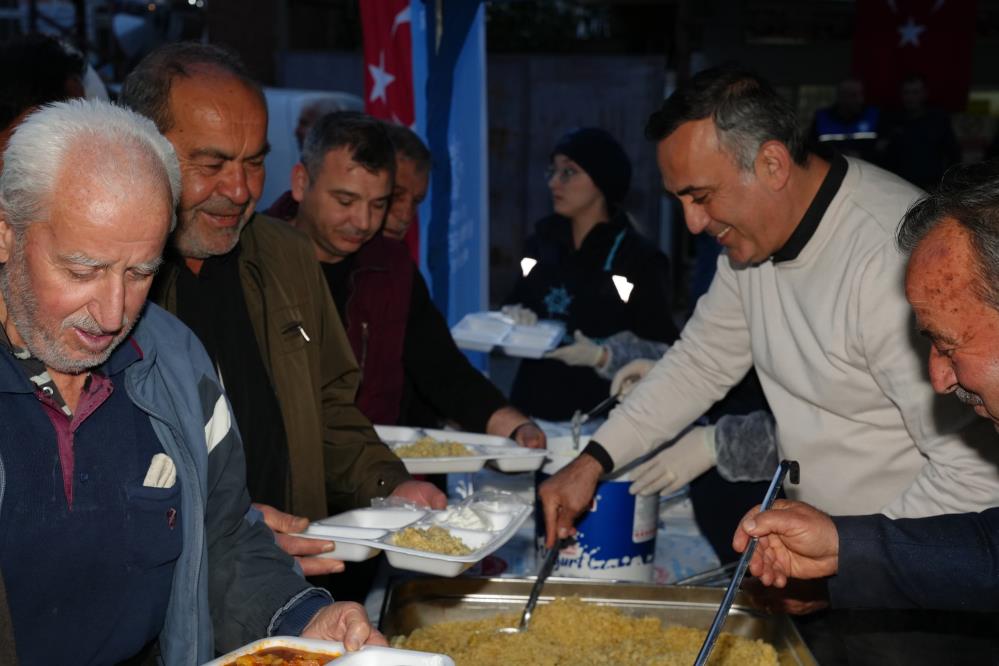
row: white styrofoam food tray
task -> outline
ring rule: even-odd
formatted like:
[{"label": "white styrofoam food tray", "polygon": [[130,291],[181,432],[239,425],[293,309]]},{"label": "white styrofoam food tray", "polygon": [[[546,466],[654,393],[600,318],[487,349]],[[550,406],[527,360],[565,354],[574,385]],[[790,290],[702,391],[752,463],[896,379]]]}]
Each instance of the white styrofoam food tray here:
[{"label": "white styrofoam food tray", "polygon": [[203,666],[228,666],[234,662],[236,658],[254,653],[261,649],[280,647],[294,648],[319,653],[329,653],[334,656],[329,663],[335,666],[454,666],[453,660],[445,655],[376,646],[366,646],[355,652],[347,652],[340,642],[280,636],[276,636],[255,641],[209,662]]},{"label": "white styrofoam food tray", "polygon": [[469,456],[421,458],[401,458],[407,470],[413,474],[424,474],[477,472],[488,462],[502,472],[524,472],[539,469],[544,463],[546,452],[542,449],[530,449],[519,446],[508,438],[489,435],[456,431],[428,429],[424,430],[406,427],[375,425],[376,434],[394,450],[415,441],[425,435],[441,441],[448,440],[463,444],[474,454]]},{"label": "white styrofoam food tray", "polygon": [[[313,522],[302,536],[333,541],[336,550],[316,557],[328,557],[349,561],[358,561],[372,557],[380,551],[385,551],[390,564],[398,568],[441,576],[456,576],[495,551],[513,537],[530,513],[531,507],[511,497],[506,501],[477,501],[474,496],[443,511],[421,510],[405,508],[373,508],[357,509]],[[445,555],[398,546],[393,543],[393,536],[406,527],[428,528],[434,525],[442,526],[473,550],[470,554],[461,556]],[[482,523],[473,528],[461,526],[454,515],[464,508],[472,511]]]},{"label": "white styrofoam food tray", "polygon": [[507,355],[528,358],[540,358],[547,352],[557,347],[565,333],[565,327],[562,322],[555,320],[542,320],[531,326],[515,324],[511,318],[499,312],[489,311],[466,314],[450,331],[458,347],[470,350],[488,352],[499,346]]}]

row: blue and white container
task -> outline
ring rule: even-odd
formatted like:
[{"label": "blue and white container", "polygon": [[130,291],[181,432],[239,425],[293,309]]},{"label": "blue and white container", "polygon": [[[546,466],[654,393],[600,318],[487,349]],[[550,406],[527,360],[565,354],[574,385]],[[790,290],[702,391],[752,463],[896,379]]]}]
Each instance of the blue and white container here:
[{"label": "blue and white container", "polygon": [[[631,479],[627,473],[607,475],[599,482],[589,511],[576,523],[577,533],[575,543],[565,548],[560,552],[553,575],[584,578],[648,582],[654,581],[654,564],[658,514],[658,495],[644,497],[628,493]],[[550,460],[538,473],[538,485],[574,459],[575,452],[567,449],[559,437],[549,439]],[[539,550],[544,547],[544,518],[540,500],[535,503],[536,534]]]}]

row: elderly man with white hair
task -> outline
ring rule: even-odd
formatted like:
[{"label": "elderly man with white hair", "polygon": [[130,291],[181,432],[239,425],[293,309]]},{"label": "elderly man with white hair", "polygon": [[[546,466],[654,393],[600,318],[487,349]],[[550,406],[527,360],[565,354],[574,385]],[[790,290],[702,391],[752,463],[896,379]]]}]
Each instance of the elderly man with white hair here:
[{"label": "elderly man with white hair", "polygon": [[[179,164],[171,146],[148,119],[106,103],[75,101],[46,106],[19,125],[6,151],[0,182],[0,531],[0,567],[6,583],[6,605],[0,600],[0,616],[8,615],[22,664],[114,663],[158,652],[165,664],[197,664],[242,643],[276,633],[344,640],[350,647],[383,640],[356,604],[333,603],[326,591],[309,587],[263,523],[250,522],[242,446],[227,402],[203,347],[182,323],[145,300],[175,215],[180,188]],[[227,620],[213,633],[212,620]]]}]

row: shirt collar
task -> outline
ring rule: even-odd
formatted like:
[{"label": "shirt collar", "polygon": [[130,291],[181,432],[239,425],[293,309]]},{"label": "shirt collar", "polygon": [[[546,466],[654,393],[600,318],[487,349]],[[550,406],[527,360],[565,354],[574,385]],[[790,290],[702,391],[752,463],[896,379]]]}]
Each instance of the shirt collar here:
[{"label": "shirt collar", "polygon": [[134,363],[140,360],[144,357],[144,353],[134,337],[130,336],[121,342],[108,359],[98,370],[109,377],[121,372]]},{"label": "shirt collar", "polygon": [[771,259],[774,263],[795,260],[812,237],[817,229],[825,213],[840,187],[846,174],[848,165],[846,159],[839,154],[831,159],[829,170],[816,194],[801,220],[785,244],[772,255]]}]

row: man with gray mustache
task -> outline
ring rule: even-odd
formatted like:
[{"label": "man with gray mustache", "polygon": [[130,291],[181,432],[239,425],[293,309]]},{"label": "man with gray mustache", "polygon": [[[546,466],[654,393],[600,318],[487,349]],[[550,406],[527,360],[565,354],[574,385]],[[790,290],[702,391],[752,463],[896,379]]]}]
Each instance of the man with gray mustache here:
[{"label": "man with gray mustache", "polygon": [[181,180],[175,152],[147,118],[102,101],[71,101],[44,106],[21,122],[6,148],[0,182],[0,570],[3,574],[0,599],[1,662],[10,664],[14,649],[21,664],[83,664],[146,663],[155,657],[168,666],[204,663],[216,653],[275,633],[346,641],[354,650],[366,642],[385,644],[356,603],[332,603],[326,591],[309,586],[263,524],[250,517],[241,443],[225,395],[203,348],[188,328],[146,299],[173,221]]},{"label": "man with gray mustache", "polygon": [[[784,587],[790,579],[827,578],[832,606],[868,608],[930,608],[984,611],[999,611],[999,507],[976,513],[955,514],[916,519],[890,520],[884,516],[830,516],[805,503],[779,500],[772,510],[759,514],[759,506],[748,513],[734,537],[734,548],[744,550],[751,536],[760,538],[750,569],[766,584]],[[939,189],[910,208],[898,232],[899,245],[910,254],[905,291],[921,331],[932,343],[928,360],[931,383],[938,393],[951,393],[999,430],[999,162],[952,168]]]},{"label": "man with gray mustache", "polygon": [[150,297],[189,325],[204,343],[230,398],[247,454],[247,483],[252,497],[285,550],[298,556],[307,575],[339,572],[344,566],[335,559],[305,557],[334,549],[330,542],[291,536],[315,520],[345,509],[368,505],[372,498],[390,494],[440,509],[447,502],[443,494],[429,483],[413,480],[354,404],[359,370],[307,238],[284,223],[254,212],[263,188],[268,116],[262,91],[237,56],[217,46],[184,42],[164,45],[144,58],[123,83],[122,101],[153,120],[178,153],[183,187],[177,211],[179,225]]}]

